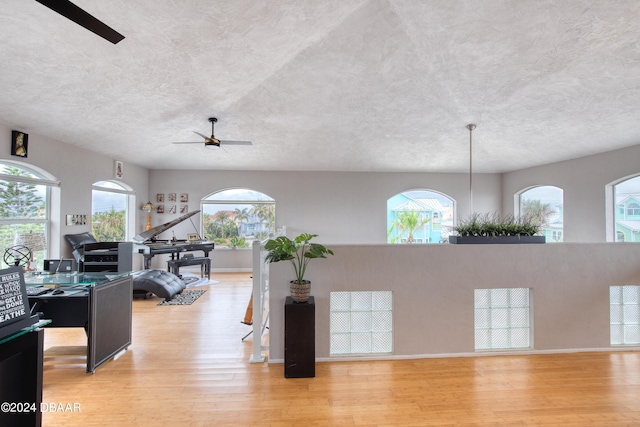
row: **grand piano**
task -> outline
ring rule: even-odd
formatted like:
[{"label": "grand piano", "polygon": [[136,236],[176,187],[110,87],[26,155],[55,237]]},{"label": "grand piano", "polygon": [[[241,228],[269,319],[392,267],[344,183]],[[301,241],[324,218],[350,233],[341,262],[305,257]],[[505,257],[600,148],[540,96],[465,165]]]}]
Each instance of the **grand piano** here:
[{"label": "grand piano", "polygon": [[135,244],[134,251],[144,256],[144,269],[151,269],[151,260],[155,255],[164,254],[171,254],[171,259],[179,259],[181,253],[186,252],[203,251],[205,257],[209,257],[209,252],[214,249],[214,243],[200,238],[187,240],[178,240],[174,238],[170,240],[158,240],[157,236],[200,212],[200,210],[196,210],[188,213],[176,219],[142,232],[133,238]]}]

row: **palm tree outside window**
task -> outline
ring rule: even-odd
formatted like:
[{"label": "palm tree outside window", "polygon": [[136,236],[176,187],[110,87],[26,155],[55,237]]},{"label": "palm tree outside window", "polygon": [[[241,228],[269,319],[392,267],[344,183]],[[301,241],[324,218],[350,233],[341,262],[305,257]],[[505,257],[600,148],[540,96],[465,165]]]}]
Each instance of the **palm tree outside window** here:
[{"label": "palm tree outside window", "polygon": [[387,200],[387,243],[417,244],[438,243],[447,242],[453,226],[454,200],[443,194],[435,191],[415,189],[399,193]]}]

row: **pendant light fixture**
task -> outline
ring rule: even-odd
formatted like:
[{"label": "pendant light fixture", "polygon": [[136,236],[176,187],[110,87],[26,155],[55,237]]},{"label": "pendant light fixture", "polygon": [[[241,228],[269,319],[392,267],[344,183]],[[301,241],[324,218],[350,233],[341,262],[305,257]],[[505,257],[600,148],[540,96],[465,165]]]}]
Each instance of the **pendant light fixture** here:
[{"label": "pendant light fixture", "polygon": [[473,148],[472,133],[476,126],[475,124],[469,124],[465,127],[469,130],[469,212],[470,218],[473,213]]}]

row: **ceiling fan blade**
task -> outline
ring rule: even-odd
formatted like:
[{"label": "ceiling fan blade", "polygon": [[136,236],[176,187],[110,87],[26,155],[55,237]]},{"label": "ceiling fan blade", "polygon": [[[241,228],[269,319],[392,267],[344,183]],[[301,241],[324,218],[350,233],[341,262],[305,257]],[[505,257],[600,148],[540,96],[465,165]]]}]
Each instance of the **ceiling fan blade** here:
[{"label": "ceiling fan blade", "polygon": [[102,22],[76,5],[67,0],[35,0],[38,2],[76,23],[82,26],[92,32],[114,44],[116,44],[125,38],[124,36]]},{"label": "ceiling fan blade", "polygon": [[252,145],[252,142],[250,141],[236,141],[224,140],[220,140],[220,143],[223,145]]},{"label": "ceiling fan blade", "polygon": [[196,134],[200,136],[206,140],[211,138],[210,137],[200,133],[196,131],[192,131]]},{"label": "ceiling fan blade", "polygon": [[172,142],[172,144],[202,144],[202,141],[181,141],[179,142]]}]

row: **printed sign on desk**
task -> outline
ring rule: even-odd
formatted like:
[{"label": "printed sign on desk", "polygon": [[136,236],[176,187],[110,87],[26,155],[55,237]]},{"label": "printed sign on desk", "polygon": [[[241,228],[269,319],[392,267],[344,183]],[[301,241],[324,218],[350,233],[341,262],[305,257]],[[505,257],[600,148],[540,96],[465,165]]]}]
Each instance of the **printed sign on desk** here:
[{"label": "printed sign on desk", "polygon": [[11,267],[6,269],[0,270],[0,337],[16,332],[16,328],[20,329],[34,323],[30,315],[29,305],[23,273],[21,267]]}]

